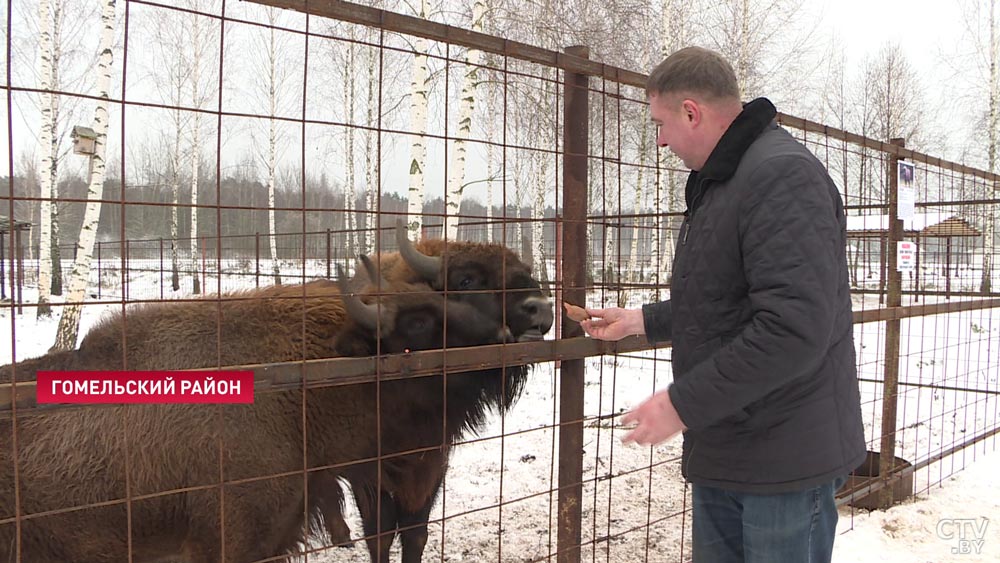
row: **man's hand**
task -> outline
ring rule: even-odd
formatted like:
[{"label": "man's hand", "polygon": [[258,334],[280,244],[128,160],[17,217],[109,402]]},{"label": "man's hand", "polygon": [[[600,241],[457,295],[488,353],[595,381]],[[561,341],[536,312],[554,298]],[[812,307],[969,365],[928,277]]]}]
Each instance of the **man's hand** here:
[{"label": "man's hand", "polygon": [[667,389],[657,393],[624,416],[621,420],[623,424],[637,424],[634,428],[622,438],[623,443],[634,442],[641,445],[657,445],[671,438],[686,429],[671,401]]},{"label": "man's hand", "polygon": [[626,309],[615,307],[606,309],[585,309],[591,318],[580,323],[585,332],[593,338],[616,341],[634,334],[645,334],[645,330],[642,309]]}]

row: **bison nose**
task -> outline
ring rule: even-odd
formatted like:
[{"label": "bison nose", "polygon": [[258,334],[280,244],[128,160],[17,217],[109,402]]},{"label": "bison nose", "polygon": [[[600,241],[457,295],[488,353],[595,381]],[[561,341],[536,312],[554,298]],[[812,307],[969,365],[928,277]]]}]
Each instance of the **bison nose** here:
[{"label": "bison nose", "polygon": [[531,317],[533,317],[538,314],[539,309],[538,304],[535,300],[529,300],[522,304],[522,311]]},{"label": "bison nose", "polygon": [[544,297],[530,297],[524,301],[521,305],[522,312],[530,319],[530,325],[540,331],[541,334],[546,334],[553,324],[553,309],[552,302],[548,299]]}]

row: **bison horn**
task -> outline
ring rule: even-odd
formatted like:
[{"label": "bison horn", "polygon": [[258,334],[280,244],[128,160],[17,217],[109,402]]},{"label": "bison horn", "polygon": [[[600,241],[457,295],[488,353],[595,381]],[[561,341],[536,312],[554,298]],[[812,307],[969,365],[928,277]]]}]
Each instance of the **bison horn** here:
[{"label": "bison horn", "polygon": [[416,273],[429,282],[433,282],[437,281],[441,268],[442,259],[439,257],[429,256],[417,251],[407,236],[406,230],[401,219],[396,222],[396,237],[401,256],[404,260]]},{"label": "bison horn", "polygon": [[374,304],[366,304],[359,299],[356,295],[352,294],[346,277],[341,266],[337,263],[337,284],[340,289],[342,301],[348,316],[361,326],[369,330],[375,331],[378,327],[379,317],[378,305]]},{"label": "bison horn", "polygon": [[379,272],[377,267],[371,259],[370,257],[365,254],[360,254],[359,257],[365,268],[371,283],[379,287],[384,291],[388,284],[386,278],[382,277]]}]

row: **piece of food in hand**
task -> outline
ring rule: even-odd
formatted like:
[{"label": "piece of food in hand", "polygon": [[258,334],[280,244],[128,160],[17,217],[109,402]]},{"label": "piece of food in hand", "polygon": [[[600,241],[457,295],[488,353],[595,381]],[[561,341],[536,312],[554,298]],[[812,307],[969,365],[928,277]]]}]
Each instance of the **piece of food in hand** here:
[{"label": "piece of food in hand", "polygon": [[590,316],[584,308],[565,302],[563,303],[564,307],[569,318],[577,322],[579,322],[590,319]]}]

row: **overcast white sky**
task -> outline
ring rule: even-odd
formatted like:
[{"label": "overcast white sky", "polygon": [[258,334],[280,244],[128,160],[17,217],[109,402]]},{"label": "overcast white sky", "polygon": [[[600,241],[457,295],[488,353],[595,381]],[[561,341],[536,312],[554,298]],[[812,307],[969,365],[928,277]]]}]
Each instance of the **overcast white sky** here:
[{"label": "overcast white sky", "polygon": [[[827,0],[806,0],[806,10],[817,18],[822,17],[822,23],[816,27],[817,43],[828,44],[828,34],[835,34],[847,54],[849,69],[856,69],[861,65],[866,55],[875,55],[884,44],[896,42],[900,45],[914,69],[922,74],[928,107],[955,107],[946,101],[944,87],[955,83],[949,80],[951,72],[942,56],[955,51],[964,33],[963,17],[958,0],[935,1],[931,0],[841,0],[834,2]],[[404,169],[398,178],[393,178],[392,184],[406,185]],[[25,125],[17,116],[14,125],[16,131]],[[954,153],[942,152],[942,157],[955,158]],[[6,136],[2,136],[0,150],[6,147]],[[80,162],[66,162],[69,168]],[[16,152],[20,152],[19,143],[15,142]],[[932,117],[945,118],[932,112]],[[434,179],[443,184],[443,178]],[[325,151],[318,147],[320,153]]]}]

